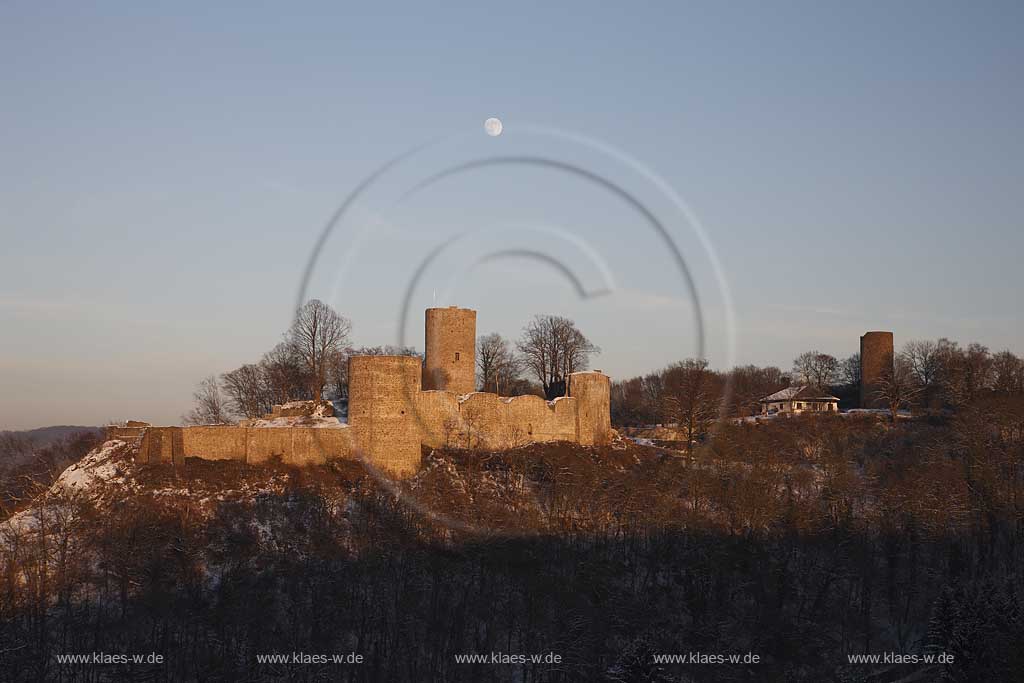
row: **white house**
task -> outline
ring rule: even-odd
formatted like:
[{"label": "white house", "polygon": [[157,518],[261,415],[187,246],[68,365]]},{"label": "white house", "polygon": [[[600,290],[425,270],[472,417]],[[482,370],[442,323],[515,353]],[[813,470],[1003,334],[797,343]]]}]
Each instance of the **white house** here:
[{"label": "white house", "polygon": [[790,387],[774,393],[760,400],[762,415],[789,414],[798,414],[808,412],[828,412],[837,413],[839,399],[818,387],[804,385]]}]

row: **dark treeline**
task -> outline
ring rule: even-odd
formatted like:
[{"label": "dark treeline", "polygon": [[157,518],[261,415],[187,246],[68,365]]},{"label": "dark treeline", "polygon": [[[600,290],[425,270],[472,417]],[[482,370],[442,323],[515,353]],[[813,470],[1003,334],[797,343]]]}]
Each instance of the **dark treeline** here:
[{"label": "dark treeline", "polygon": [[[6,530],[0,564],[0,653],[5,673],[22,680],[100,680],[103,669],[57,665],[54,654],[70,652],[161,652],[169,658],[165,666],[119,670],[125,680],[606,681],[867,680],[871,667],[846,667],[848,653],[943,652],[955,655],[952,665],[929,667],[924,680],[1013,680],[1022,669],[1024,532],[1024,406],[983,400],[947,418],[901,422],[823,415],[758,425],[726,424],[691,458],[623,443],[595,451],[567,444],[536,445],[506,453],[438,452],[427,458],[425,469],[399,500],[353,462],[309,470],[273,470],[191,461],[179,472],[153,465],[134,474],[143,491],[176,486],[182,495],[109,494],[101,506],[84,498],[49,503],[48,536]],[[258,653],[362,653],[362,666],[276,666],[256,663]],[[655,665],[654,653],[758,653],[758,666]],[[561,665],[475,666],[455,663],[455,653],[559,653]],[[286,482],[278,489],[247,499],[218,501],[205,490],[259,489],[271,475]],[[895,678],[917,669],[884,667]]]},{"label": "dark treeline", "polygon": [[706,360],[687,359],[643,376],[613,382],[611,389],[612,423],[624,426],[648,425],[662,423],[677,423],[685,427],[692,427],[695,436],[703,435],[724,411],[725,416],[746,416],[758,413],[760,399],[791,384],[791,376],[776,367],[742,366],[727,372],[711,370]]}]

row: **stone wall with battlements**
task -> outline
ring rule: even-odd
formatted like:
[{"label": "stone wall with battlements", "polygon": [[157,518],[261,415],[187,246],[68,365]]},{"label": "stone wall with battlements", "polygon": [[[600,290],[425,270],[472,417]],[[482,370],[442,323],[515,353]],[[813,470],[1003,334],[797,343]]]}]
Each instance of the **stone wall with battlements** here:
[{"label": "stone wall with battlements", "polygon": [[[235,460],[256,465],[277,459],[284,464],[298,466],[324,464],[331,460],[355,458],[355,451],[351,430],[345,427],[336,428],[286,427],[251,427],[219,425],[183,427],[146,427],[139,444],[138,462],[149,464],[181,464],[187,456],[209,460]],[[123,437],[107,434],[111,439]]]},{"label": "stone wall with battlements", "polygon": [[419,394],[416,410],[416,418],[422,443],[432,447],[447,446],[496,450],[515,447],[529,442],[570,441],[591,445],[608,443],[611,437],[610,416],[610,379],[599,372],[574,373],[570,381],[570,396],[549,401],[537,396],[500,397],[494,393],[477,392],[461,395],[448,391],[424,391]]},{"label": "stone wall with battlements", "polygon": [[493,393],[475,392],[461,395],[450,391],[419,391],[419,359],[402,356],[369,356],[352,358],[349,424],[335,427],[264,427],[227,425],[176,427],[109,428],[107,437],[139,441],[138,461],[147,464],[181,464],[189,457],[211,460],[235,460],[257,465],[272,461],[297,466],[324,464],[336,459],[360,459],[399,478],[415,473],[420,467],[421,446],[503,450],[534,442],[569,441],[590,445],[607,443],[611,437],[609,418],[609,377],[597,372],[575,373],[570,380],[570,396],[548,401],[536,396],[500,397]]}]

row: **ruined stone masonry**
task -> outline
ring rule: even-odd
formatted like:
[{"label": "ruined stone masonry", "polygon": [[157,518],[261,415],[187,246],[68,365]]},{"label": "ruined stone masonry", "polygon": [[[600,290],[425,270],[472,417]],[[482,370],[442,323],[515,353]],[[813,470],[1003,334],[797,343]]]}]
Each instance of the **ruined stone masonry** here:
[{"label": "ruined stone masonry", "polygon": [[883,378],[892,371],[894,358],[894,336],[892,332],[886,331],[869,331],[860,337],[861,377],[860,388],[860,407],[878,409],[887,407],[885,402],[879,395]]},{"label": "ruined stone masonry", "polygon": [[[421,446],[505,449],[532,442],[569,441],[591,446],[610,442],[610,378],[599,371],[577,372],[569,376],[569,395],[551,401],[535,396],[500,397],[494,393],[475,392],[476,311],[453,307],[427,309],[425,324],[425,360],[408,356],[355,356],[349,359],[349,422],[328,426],[259,426],[246,419],[237,426],[153,427],[141,422],[108,429],[108,438],[140,439],[139,462],[182,464],[185,457],[237,460],[256,464],[277,458],[289,465],[321,464],[333,459],[360,459],[397,477],[409,476],[420,468]],[[272,417],[298,414],[299,407],[278,407]]]}]

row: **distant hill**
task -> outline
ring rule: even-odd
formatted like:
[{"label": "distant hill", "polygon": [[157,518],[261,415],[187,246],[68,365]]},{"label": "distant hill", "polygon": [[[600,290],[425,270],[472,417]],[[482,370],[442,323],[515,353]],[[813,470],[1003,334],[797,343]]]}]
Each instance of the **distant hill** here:
[{"label": "distant hill", "polygon": [[0,430],[0,437],[9,435],[28,439],[35,447],[43,447],[74,434],[85,431],[99,434],[103,432],[100,427],[90,426],[56,425],[28,430]]},{"label": "distant hill", "polygon": [[[98,439],[102,437],[103,431],[100,427],[60,425],[20,431],[8,430],[0,431],[0,472],[9,471],[13,468],[20,467],[31,461],[36,454],[65,439],[84,432],[95,435]],[[80,457],[80,452],[74,457]]]}]

